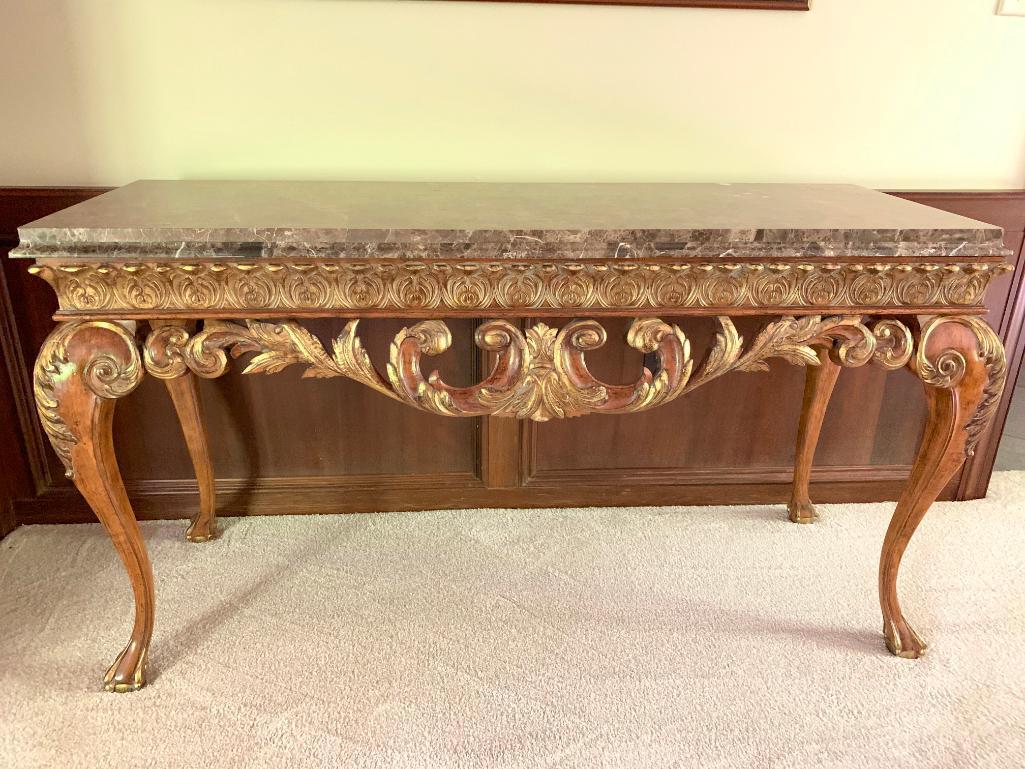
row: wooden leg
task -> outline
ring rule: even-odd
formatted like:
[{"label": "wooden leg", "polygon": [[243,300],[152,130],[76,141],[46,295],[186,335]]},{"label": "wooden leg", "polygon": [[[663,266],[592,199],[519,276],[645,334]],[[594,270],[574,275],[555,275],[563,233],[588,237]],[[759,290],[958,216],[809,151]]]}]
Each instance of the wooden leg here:
[{"label": "wooden leg", "polygon": [[820,365],[807,367],[803,404],[799,425],[791,502],[788,506],[790,520],[796,523],[811,523],[818,516],[809,495],[810,477],[814,456],[826,410],[841,367],[830,359],[829,348],[819,347],[818,354]]},{"label": "wooden leg", "polygon": [[105,690],[117,692],[134,691],[145,685],[145,671],[154,618],[154,593],[152,571],[145,545],[128,499],[114,453],[111,429],[115,400],[131,392],[141,380],[143,371],[132,328],[113,323],[88,321],[62,324],[47,338],[39,354],[34,371],[34,386],[38,413],[53,446],[75,484],[107,530],[128,573],[135,599],[135,619],[130,639],[103,679]]},{"label": "wooden leg", "polygon": [[922,325],[916,353],[910,365],[925,384],[929,413],[924,435],[908,483],[899,500],[885,536],[879,568],[879,592],[887,647],[896,656],[917,659],[927,647],[905,620],[897,597],[896,584],[900,562],[910,539],[931,504],[974,448],[990,420],[1000,397],[1006,373],[1004,350],[999,340],[987,324],[976,318],[933,318]]},{"label": "wooden leg", "polygon": [[219,534],[216,510],[214,478],[198,394],[195,376],[189,372],[177,378],[165,380],[181,425],[199,486],[199,510],[186,531],[186,538],[193,542],[205,542],[216,538]]},{"label": "wooden leg", "polygon": [[173,342],[183,343],[192,329],[169,320],[153,320],[149,323],[154,330],[146,344],[146,363],[150,371],[164,380],[173,403],[182,429],[198,483],[199,493],[199,509],[186,531],[186,539],[195,542],[205,542],[215,539],[219,534],[216,512],[216,502],[214,478],[197,386],[197,378],[183,365],[168,365],[175,357],[170,351],[173,347]]}]

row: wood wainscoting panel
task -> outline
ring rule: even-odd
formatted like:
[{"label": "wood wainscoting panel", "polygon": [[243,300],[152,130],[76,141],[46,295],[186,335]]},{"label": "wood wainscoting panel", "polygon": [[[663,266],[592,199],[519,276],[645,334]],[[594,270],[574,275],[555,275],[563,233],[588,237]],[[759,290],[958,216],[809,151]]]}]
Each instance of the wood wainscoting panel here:
[{"label": "wood wainscoting panel", "polygon": [[[22,502],[35,499],[50,487],[54,479],[47,468],[56,460],[44,436],[35,413],[30,373],[36,352],[54,324],[50,316],[56,308],[56,298],[46,286],[29,276],[23,263],[10,260],[7,253],[17,245],[17,226],[103,193],[105,188],[0,188],[0,370],[0,482],[0,537],[5,536],[19,523],[18,508]],[[56,477],[63,478],[63,467]]]},{"label": "wood wainscoting panel", "polygon": [[10,310],[9,292],[4,273],[0,271],[0,367],[6,370],[0,372],[0,450],[0,528],[0,539],[12,531],[18,525],[14,513],[14,500],[31,495],[33,491],[32,477],[25,444],[21,437],[28,425],[23,422],[31,412],[23,401],[24,393],[24,383],[22,373],[19,369],[20,355],[11,353],[17,349],[15,319]]},{"label": "wood wainscoting panel", "polygon": [[[216,381],[200,381],[223,515],[536,506],[786,503],[805,372],[781,363],[766,373],[733,374],[656,411],[623,417],[599,415],[540,424],[495,418],[455,420],[412,411],[346,379],[302,380],[299,369],[272,377],[242,377],[236,372]],[[0,362],[6,370],[0,383],[0,459],[0,535],[18,523],[94,520],[43,437],[33,410],[29,374],[34,355],[53,326],[54,293],[43,281],[27,274],[27,263],[8,259],[19,225],[106,191],[100,188],[0,188],[0,303]],[[813,476],[812,496],[819,502],[894,500],[901,489],[922,430],[925,407],[920,385],[909,374],[868,368],[842,370],[823,428]],[[162,383],[147,377],[136,393],[120,402],[115,417],[117,448],[131,498],[141,518],[186,518],[197,506],[197,488],[172,406]],[[1006,342],[1011,376],[1016,376],[1025,348],[1025,267],[1021,250],[1025,220],[1025,192],[893,193],[1002,226],[1018,270],[994,283],[989,294],[990,317]],[[450,320],[453,348],[430,362],[452,384],[467,384],[487,368],[488,359],[471,342],[476,319]],[[608,343],[587,357],[596,375],[608,381],[632,381],[643,357],[623,342],[627,321],[607,318]],[[945,499],[984,495],[1007,407],[1002,402],[991,436],[980,443],[976,456],[946,489]],[[365,320],[360,327],[374,360],[381,360],[401,321]],[[700,364],[716,330],[710,319],[680,318]],[[326,319],[311,324],[320,338],[327,341],[341,329],[341,321]],[[739,331],[749,337],[765,319],[738,319]]]},{"label": "wood wainscoting panel", "polygon": [[[228,375],[199,383],[214,466],[218,478],[263,478],[324,477],[339,486],[347,486],[349,476],[393,475],[414,478],[421,475],[458,474],[477,483],[479,419],[441,419],[406,407],[348,379],[301,378],[303,367],[296,365],[272,377],[243,376],[237,364]],[[191,477],[191,466],[170,401],[161,381],[148,377],[133,396],[120,401],[115,416],[115,437],[126,481]],[[474,320],[461,319],[448,322],[453,334],[452,348],[433,360],[452,384],[470,384],[475,377],[477,364],[473,339]],[[386,360],[389,343],[406,322],[389,320],[369,320],[360,323],[360,334],[373,360]],[[343,320],[323,319],[305,324],[328,344],[342,330]]]}]

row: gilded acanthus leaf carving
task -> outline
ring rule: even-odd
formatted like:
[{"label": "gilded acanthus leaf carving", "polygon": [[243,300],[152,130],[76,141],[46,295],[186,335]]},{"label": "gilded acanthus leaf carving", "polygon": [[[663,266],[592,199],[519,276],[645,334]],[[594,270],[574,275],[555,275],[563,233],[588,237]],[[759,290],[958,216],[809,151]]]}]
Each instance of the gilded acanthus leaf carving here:
[{"label": "gilded acanthus leaf carving", "polygon": [[767,370],[769,359],[780,358],[795,365],[819,365],[817,348],[828,347],[838,364],[850,367],[860,366],[872,360],[888,368],[904,366],[911,354],[911,333],[900,321],[889,320],[879,321],[870,330],[857,316],[841,316],[822,319],[818,316],[786,317],[764,326],[745,353],[743,347],[744,341],[728,316],[720,316],[718,320],[720,327],[715,344],[702,369],[695,375],[694,386],[699,386],[729,371],[757,372]]},{"label": "gilded acanthus leaf carving", "polygon": [[760,371],[768,369],[767,358],[781,358],[795,365],[819,365],[816,347],[840,341],[835,353],[841,364],[851,366],[861,365],[870,360],[875,349],[875,338],[857,317],[839,317],[822,319],[817,316],[807,316],[799,318],[788,317],[770,324],[757,336],[750,349],[738,359],[734,368],[740,371]]},{"label": "gilded acanthus leaf carving", "polygon": [[596,410],[608,400],[608,391],[600,385],[590,385],[574,389],[564,373],[559,370],[557,362],[561,345],[567,342],[567,330],[573,328],[572,324],[566,327],[561,337],[559,330],[541,322],[526,331],[525,346],[525,373],[515,387],[482,389],[479,401],[493,415],[533,419],[537,421],[581,415]]},{"label": "gilded acanthus leaf carving", "polygon": [[769,324],[757,336],[749,349],[734,363],[733,370],[751,372],[768,370],[767,358],[779,357],[795,365],[817,365],[817,353],[805,342],[811,335],[811,328],[820,321],[816,315],[797,319],[788,318]]},{"label": "gilded acanthus leaf carving", "polygon": [[63,380],[67,377],[70,364],[66,351],[67,341],[74,332],[74,324],[64,324],[56,329],[44,344],[36,361],[34,372],[34,392],[37,410],[43,428],[55,452],[65,467],[66,476],[72,477],[71,450],[79,439],[65,422],[59,410],[58,390]]},{"label": "gilded acanthus leaf carving", "polygon": [[389,397],[397,397],[373,365],[357,333],[358,319],[347,322],[342,332],[333,342],[332,349],[334,362],[340,374],[363,384]]},{"label": "gilded acanthus leaf carving", "polygon": [[943,349],[935,353],[930,350],[929,337],[940,327],[946,324],[958,324],[969,330],[975,337],[978,355],[986,369],[988,376],[982,398],[976,410],[965,426],[967,437],[965,447],[965,456],[972,456],[978,443],[989,424],[999,404],[1007,373],[1005,349],[993,329],[980,318],[972,316],[941,316],[931,318],[922,325],[913,366],[921,379],[928,385],[947,389],[955,387],[966,374],[967,362],[962,351],[955,349]]},{"label": "gilded acanthus leaf carving", "polygon": [[870,330],[857,316],[783,318],[766,325],[747,349],[730,318],[721,316],[714,346],[696,374],[689,341],[681,329],[655,318],[636,319],[627,333],[626,343],[640,352],[657,355],[657,370],[642,368],[639,378],[631,384],[609,384],[596,379],[587,368],[585,354],[606,344],[606,330],[595,320],[574,320],[559,329],[540,322],[523,331],[506,320],[492,320],[478,327],[475,337],[478,347],[495,353],[495,365],[486,379],[470,387],[454,387],[445,383],[438,370],[425,375],[421,365],[425,356],[436,356],[451,347],[450,329],[440,320],[426,320],[402,329],[392,341],[384,375],[374,366],[357,333],[358,321],[350,321],[328,349],[316,336],[293,320],[276,323],[251,320],[244,324],[209,320],[201,331],[190,336],[184,328],[164,325],[150,333],[145,352],[146,367],[157,376],[175,375],[184,364],[205,378],[224,373],[229,357],[254,352],[243,373],[273,373],[292,365],[305,364],[304,377],[348,377],[390,397],[429,412],[451,416],[503,416],[543,421],[592,413],[631,413],[662,405],[730,371],[763,371],[772,357],[798,365],[819,365],[817,349],[826,345],[841,365],[860,366],[873,359],[888,367],[903,365],[911,354],[910,333],[899,321],[882,320]]},{"label": "gilded acanthus leaf carving", "polygon": [[717,318],[720,328],[716,335],[716,341],[706,360],[705,364],[695,377],[695,386],[705,383],[731,370],[741,353],[743,341],[731,319],[725,315]]},{"label": "gilded acanthus leaf carving", "polygon": [[134,333],[121,324],[101,321],[80,321],[59,324],[44,342],[35,364],[33,382],[37,410],[43,427],[69,478],[73,478],[72,450],[79,442],[81,425],[68,424],[61,406],[62,395],[71,390],[87,391],[95,398],[114,400],[128,394],[138,386],[143,376],[143,365]]},{"label": "gilded acanthus leaf carving", "polygon": [[262,351],[251,359],[243,373],[274,373],[296,363],[306,363],[308,367],[303,373],[303,377],[321,377],[333,375],[334,363],[321,344],[309,331],[295,323],[286,323],[282,324],[259,322],[248,324],[255,343]]}]

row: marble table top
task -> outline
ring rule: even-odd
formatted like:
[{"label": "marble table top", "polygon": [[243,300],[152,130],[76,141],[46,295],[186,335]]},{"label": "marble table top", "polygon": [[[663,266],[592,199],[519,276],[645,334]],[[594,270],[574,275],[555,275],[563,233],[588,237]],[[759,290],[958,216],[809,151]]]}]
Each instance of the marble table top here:
[{"label": "marble table top", "polygon": [[228,181],[137,181],[19,228],[21,244],[11,255],[43,259],[246,258],[607,258],[666,257],[689,258],[925,257],[934,258],[1004,257],[1001,228],[856,186],[824,184],[652,184],[579,183],[572,184]]}]

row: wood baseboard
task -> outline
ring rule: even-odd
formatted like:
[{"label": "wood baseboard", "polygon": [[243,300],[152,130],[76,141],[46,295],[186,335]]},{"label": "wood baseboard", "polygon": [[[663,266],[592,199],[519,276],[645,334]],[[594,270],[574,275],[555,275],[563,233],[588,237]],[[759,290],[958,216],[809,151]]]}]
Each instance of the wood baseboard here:
[{"label": "wood baseboard", "polygon": [[[785,506],[790,494],[790,470],[777,469],[764,473],[734,473],[738,481],[724,484],[715,473],[684,473],[688,477],[672,479],[668,472],[653,484],[649,472],[638,478],[614,477],[602,484],[592,480],[571,486],[552,477],[517,488],[486,488],[476,477],[457,474],[415,478],[409,476],[236,479],[221,479],[217,484],[219,514],[225,516],[283,514],[320,514],[411,511],[445,509],[609,506],[613,507],[771,504]],[[894,500],[900,494],[909,469],[905,467],[880,468],[833,468],[814,474],[812,485],[813,497],[832,502],[874,502]],[[142,520],[185,519],[198,508],[198,493],[195,481],[183,480],[151,480],[127,484],[135,513]],[[16,508],[19,524],[30,524],[95,522],[95,518],[75,489],[66,487],[47,490],[33,498],[18,500]],[[951,498],[951,488],[943,497]]]}]

